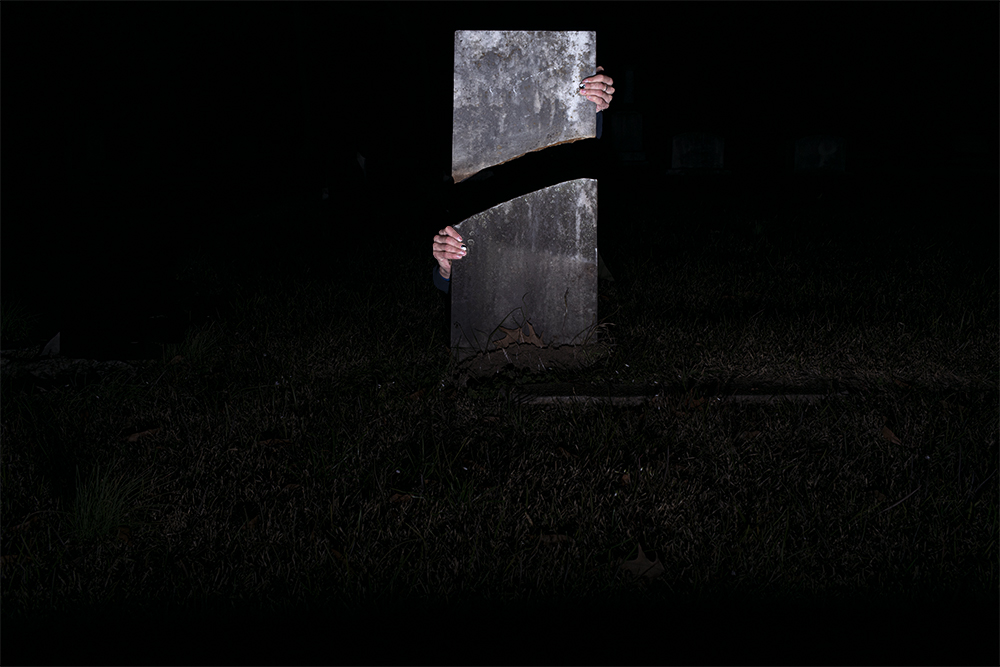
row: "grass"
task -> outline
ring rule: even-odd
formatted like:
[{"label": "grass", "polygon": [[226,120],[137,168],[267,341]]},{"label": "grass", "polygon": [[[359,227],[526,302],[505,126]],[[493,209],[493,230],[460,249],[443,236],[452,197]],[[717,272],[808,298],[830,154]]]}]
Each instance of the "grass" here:
[{"label": "grass", "polygon": [[131,475],[123,473],[101,472],[98,467],[86,480],[81,479],[78,468],[76,477],[75,494],[70,520],[70,536],[84,543],[116,536],[127,541],[129,535],[128,522],[134,523],[138,502],[143,496],[144,478],[140,475]]},{"label": "grass", "polygon": [[[580,626],[580,610],[631,633],[630,610],[673,610],[675,628],[694,628],[705,609],[741,609],[759,636],[770,636],[752,611],[807,601],[864,616],[944,601],[995,606],[998,589],[998,264],[967,262],[960,240],[897,236],[900,221],[867,207],[811,202],[764,220],[738,196],[715,204],[681,202],[668,211],[610,209],[646,239],[637,253],[608,242],[617,281],[600,290],[608,351],[588,368],[535,373],[504,367],[493,377],[468,377],[450,360],[441,324],[445,306],[427,278],[430,259],[409,244],[385,251],[383,274],[348,259],[337,269],[366,276],[358,285],[322,271],[322,254],[293,246],[269,268],[243,265],[238,251],[219,258],[213,289],[230,296],[229,309],[156,360],[80,388],[26,389],[3,397],[0,546],[4,620],[33,620],[94,609],[163,610],[193,618],[340,618],[345,638],[355,617],[403,618],[395,629],[448,609],[456,628],[487,609]],[[642,406],[520,405],[503,389],[553,379],[660,386],[661,394]],[[813,403],[746,404],[721,401],[704,387],[764,383],[792,386],[815,380],[838,382],[850,391]],[[635,578],[619,566],[640,548],[665,569],[656,579]],[[860,658],[829,637],[830,660]],[[788,610],[782,618],[804,633],[807,623]],[[772,653],[772,661],[803,659],[804,653]],[[922,652],[930,638],[917,638],[906,650]]]}]

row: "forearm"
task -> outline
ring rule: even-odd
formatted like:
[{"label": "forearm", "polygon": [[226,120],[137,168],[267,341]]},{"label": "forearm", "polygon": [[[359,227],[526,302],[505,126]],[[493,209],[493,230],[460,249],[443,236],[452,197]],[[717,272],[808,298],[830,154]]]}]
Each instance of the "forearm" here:
[{"label": "forearm", "polygon": [[449,278],[445,278],[442,274],[439,266],[435,266],[433,269],[432,279],[435,286],[440,290],[446,293],[450,292],[450,274]]}]

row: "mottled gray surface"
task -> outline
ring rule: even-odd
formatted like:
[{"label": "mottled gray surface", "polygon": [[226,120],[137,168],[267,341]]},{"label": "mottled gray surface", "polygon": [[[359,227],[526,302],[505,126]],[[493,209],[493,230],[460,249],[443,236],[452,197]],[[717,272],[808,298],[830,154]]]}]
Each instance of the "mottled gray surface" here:
[{"label": "mottled gray surface", "polygon": [[798,172],[821,171],[844,172],[846,164],[846,152],[843,138],[830,136],[812,136],[801,138],[796,142],[794,170]]},{"label": "mottled gray surface", "polygon": [[506,337],[498,327],[514,329],[529,323],[546,346],[582,343],[596,322],[598,277],[597,254],[597,180],[577,179],[527,194],[494,207],[456,225],[469,249],[467,257],[453,263],[451,283],[452,301],[452,347],[468,350],[493,350],[493,342]]},{"label": "mottled gray surface", "polygon": [[550,146],[597,136],[595,105],[579,94],[579,84],[583,79],[596,73],[596,33],[592,31],[455,31],[452,169],[453,181],[458,183],[483,169]]}]

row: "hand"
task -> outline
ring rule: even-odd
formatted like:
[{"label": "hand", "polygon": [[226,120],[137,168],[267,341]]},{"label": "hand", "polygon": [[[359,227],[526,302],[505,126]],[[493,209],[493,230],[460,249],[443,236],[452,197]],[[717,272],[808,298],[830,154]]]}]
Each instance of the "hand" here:
[{"label": "hand", "polygon": [[[597,112],[603,111],[609,107],[615,90],[613,87],[613,81],[611,77],[601,74],[597,74],[583,80],[581,85],[580,94],[586,96],[588,100],[595,103]],[[601,72],[605,71],[603,67],[598,66],[596,71]]]},{"label": "hand", "polygon": [[434,236],[433,247],[433,255],[439,265],[439,272],[443,278],[450,279],[452,261],[463,258],[467,253],[462,246],[462,238],[452,226],[447,226]]}]

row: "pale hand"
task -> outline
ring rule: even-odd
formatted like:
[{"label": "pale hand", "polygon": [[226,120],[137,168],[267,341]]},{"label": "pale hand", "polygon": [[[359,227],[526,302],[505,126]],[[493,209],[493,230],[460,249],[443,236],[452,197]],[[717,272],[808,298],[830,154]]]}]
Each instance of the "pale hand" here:
[{"label": "pale hand", "polygon": [[433,255],[439,265],[439,272],[443,278],[450,279],[452,261],[460,259],[466,255],[466,251],[462,246],[462,238],[452,226],[447,226],[434,236],[433,247]]},{"label": "pale hand", "polygon": [[615,91],[612,78],[599,73],[604,71],[603,67],[597,66],[598,73],[594,76],[584,79],[581,85],[580,94],[586,96],[588,100],[595,103],[597,112],[603,111],[609,107]]}]

